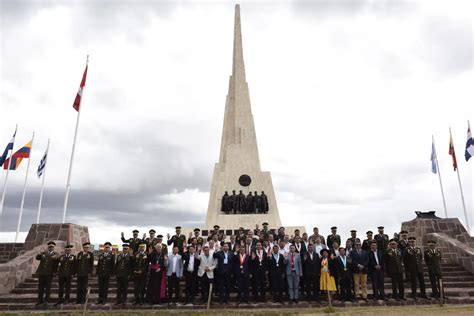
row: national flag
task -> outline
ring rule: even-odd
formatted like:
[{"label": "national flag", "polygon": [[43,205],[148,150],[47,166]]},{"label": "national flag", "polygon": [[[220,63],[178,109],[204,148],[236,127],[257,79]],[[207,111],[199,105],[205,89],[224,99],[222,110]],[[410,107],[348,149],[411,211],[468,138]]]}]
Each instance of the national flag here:
[{"label": "national flag", "polygon": [[[11,139],[10,141],[7,145],[3,153],[0,157],[0,167],[5,163],[3,162],[8,161],[7,156],[8,158],[8,152],[11,150],[13,150],[16,134],[17,130],[15,130],[14,134]],[[5,169],[9,168],[8,167],[8,163],[7,162],[7,166]]]},{"label": "national flag", "polygon": [[474,156],[474,140],[472,137],[470,127],[468,124],[467,138],[465,154],[465,158],[467,162],[472,156]]},{"label": "national flag", "polygon": [[86,81],[87,72],[88,68],[88,65],[86,65],[85,71],[84,71],[82,79],[76,96],[73,104],[73,108],[77,111],[79,111],[82,95],[85,87]]},{"label": "national flag", "polygon": [[455,172],[457,169],[457,162],[454,147],[453,142],[452,135],[450,135],[449,148],[449,155],[453,156],[452,157],[452,161],[454,170]]},{"label": "national flag", "polygon": [[[30,156],[30,152],[32,144],[32,139],[31,141],[27,143],[27,144],[12,155],[12,161],[10,165],[10,170],[16,170],[19,166],[21,162],[24,158],[29,158]],[[9,162],[10,158],[9,158],[7,159],[6,159],[3,166],[5,170],[8,169]]]},{"label": "national flag", "polygon": [[431,164],[431,170],[435,175],[437,172],[437,158],[435,149],[434,140],[432,143]]},{"label": "national flag", "polygon": [[46,151],[42,159],[41,160],[37,170],[37,175],[39,179],[42,175],[46,166],[47,160],[48,151]]}]

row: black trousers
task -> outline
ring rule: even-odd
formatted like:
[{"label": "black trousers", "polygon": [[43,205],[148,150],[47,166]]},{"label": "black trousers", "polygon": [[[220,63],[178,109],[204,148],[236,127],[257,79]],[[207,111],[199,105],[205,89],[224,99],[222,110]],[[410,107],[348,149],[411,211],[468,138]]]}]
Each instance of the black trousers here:
[{"label": "black trousers", "polygon": [[285,284],[284,280],[284,276],[278,272],[272,272],[270,273],[271,283],[271,287],[273,299],[274,301],[281,302],[283,294],[284,284]]},{"label": "black trousers", "polygon": [[[134,293],[135,303],[144,303],[145,299],[146,278],[146,274],[139,274],[135,273],[134,276]],[[159,296],[159,290],[158,292],[157,290],[158,294]],[[161,271],[159,274],[161,275]]]},{"label": "black trousers", "polygon": [[241,302],[243,300],[248,301],[249,295],[249,275],[244,273],[240,273],[240,271],[237,276],[237,279],[238,291]]},{"label": "black trousers", "polygon": [[353,287],[352,282],[352,278],[349,276],[345,276],[347,277],[341,277],[339,280],[339,287],[340,295],[341,299],[347,301],[351,300],[352,296],[352,291]]},{"label": "black trousers", "polygon": [[39,279],[38,284],[38,301],[39,303],[46,302],[49,300],[51,287],[52,279],[52,275],[46,275],[44,276],[38,276]]},{"label": "black trousers", "polygon": [[436,298],[440,298],[440,276],[435,273],[429,273],[429,276],[432,289],[432,296]]},{"label": "black trousers", "polygon": [[[156,272],[156,270],[151,269],[150,272],[148,279],[148,282],[146,290],[146,300],[148,303],[155,304],[161,304],[161,285],[163,276],[163,272],[162,271]],[[135,295],[135,301],[140,301],[140,293],[139,291],[138,298]],[[144,294],[145,290],[143,287],[143,292]],[[141,285],[144,286],[146,285]],[[143,297],[142,300],[143,302]]]},{"label": "black trousers", "polygon": [[401,273],[393,273],[390,275],[392,287],[392,297],[395,299],[399,299],[404,298],[404,285],[403,274]]},{"label": "black trousers", "polygon": [[87,290],[88,284],[88,275],[84,276],[78,276],[77,279],[77,286],[76,303],[81,304],[85,303]]},{"label": "black trousers", "polygon": [[[201,299],[205,302],[207,302],[209,294],[209,289],[211,282],[212,284],[214,280],[208,278],[207,273],[204,273],[202,277],[200,277],[201,289],[202,293],[201,294]],[[211,294],[212,296],[212,293]]]},{"label": "black trousers", "polygon": [[305,275],[303,278],[306,297],[308,301],[313,300],[318,300],[319,298],[320,286],[320,275],[312,274],[308,274],[310,275]]},{"label": "black trousers", "polygon": [[219,300],[221,303],[228,302],[229,300],[231,276],[230,272],[226,273],[220,273],[218,276],[219,283],[217,284],[219,288]]},{"label": "black trousers", "polygon": [[101,302],[107,302],[109,287],[110,276],[100,276],[98,277],[99,293],[99,297],[98,301]]},{"label": "black trousers", "polygon": [[[177,273],[172,273],[172,275],[167,277],[168,287],[168,292],[169,302],[172,302],[177,303],[177,302],[179,298],[179,280],[176,274]],[[174,298],[173,296],[174,294]]]},{"label": "black trousers", "polygon": [[127,299],[127,294],[129,282],[128,276],[125,277],[121,276],[117,276],[117,303],[126,303]]},{"label": "black trousers", "polygon": [[60,301],[62,301],[65,294],[65,299],[68,300],[70,299],[70,293],[72,276],[59,276],[58,279],[59,286],[59,290],[58,297]]},{"label": "black trousers", "polygon": [[424,280],[424,276],[422,271],[419,272],[415,271],[410,271],[409,273],[411,286],[412,296],[416,298],[417,283],[417,279],[420,285],[420,292],[422,296],[426,296],[426,290]]},{"label": "black trousers", "polygon": [[185,271],[185,276],[186,296],[186,303],[194,303],[197,292],[198,286],[198,280],[197,271],[193,271],[192,273],[188,271]]},{"label": "black trousers", "polygon": [[263,301],[265,298],[265,271],[263,270],[261,271],[257,271],[257,272],[253,274],[253,287],[252,287],[254,299],[257,300]]},{"label": "black trousers", "polygon": [[383,299],[385,298],[384,285],[384,275],[383,271],[379,270],[375,270],[377,271],[372,271],[371,275],[372,279],[373,293],[375,299]]}]

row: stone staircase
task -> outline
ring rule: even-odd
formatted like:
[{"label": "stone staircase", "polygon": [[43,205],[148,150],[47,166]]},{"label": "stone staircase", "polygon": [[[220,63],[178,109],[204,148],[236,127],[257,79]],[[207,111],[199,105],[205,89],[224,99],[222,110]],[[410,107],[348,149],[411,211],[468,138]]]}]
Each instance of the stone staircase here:
[{"label": "stone staircase", "polygon": [[[53,279],[51,298],[49,306],[35,306],[37,298],[37,278],[28,278],[9,293],[4,295],[0,295],[0,311],[27,310],[78,310],[83,308],[83,306],[70,304],[66,305],[52,306],[57,301],[58,289],[57,277]],[[443,270],[445,293],[448,298],[444,303],[451,304],[474,304],[474,275],[465,270],[460,266],[452,264],[443,264]],[[95,305],[98,295],[98,281],[96,276],[91,276],[89,283],[91,289],[91,293],[89,301],[88,309],[93,310],[163,309],[170,308],[165,304],[158,306],[145,305],[139,306],[133,306],[133,282],[130,282],[128,299],[129,303],[126,307],[120,306],[115,306],[116,286],[115,278],[111,278],[109,294],[109,303],[105,305]],[[369,298],[369,302],[349,303],[342,303],[335,298],[333,306],[375,306],[386,305],[390,306],[411,305],[439,304],[438,300],[432,300],[418,299],[416,302],[408,298],[411,292],[409,282],[405,286],[405,292],[408,300],[400,302],[391,299],[385,302],[381,301],[372,301],[371,288],[371,284],[369,280],[368,284]],[[278,308],[290,306],[287,301],[283,304],[272,304],[271,296],[267,293],[267,303],[261,303],[238,305],[236,298],[236,293],[231,293],[231,304],[228,306],[217,305],[218,299],[214,298],[212,308]],[[292,307],[319,307],[328,305],[326,298],[323,294],[321,303],[307,303],[303,298],[298,305],[292,305]],[[172,308],[183,309],[204,309],[206,305],[198,305],[190,306],[179,305]],[[428,297],[431,293],[431,287],[427,271],[425,269],[425,280]],[[385,293],[391,295],[391,284],[389,278],[385,277]],[[71,301],[75,301],[75,296],[76,280],[73,278],[72,287]],[[181,291],[181,302],[184,301],[184,291]],[[183,283],[180,289],[184,289]]]}]

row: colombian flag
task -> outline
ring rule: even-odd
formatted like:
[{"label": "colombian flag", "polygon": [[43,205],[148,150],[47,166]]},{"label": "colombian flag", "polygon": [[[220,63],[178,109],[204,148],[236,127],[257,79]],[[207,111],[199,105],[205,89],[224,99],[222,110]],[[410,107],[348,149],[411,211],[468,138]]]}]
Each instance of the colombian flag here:
[{"label": "colombian flag", "polygon": [[[32,144],[32,139],[31,141],[27,143],[27,144],[12,155],[12,161],[10,166],[10,170],[16,170],[19,166],[21,162],[24,158],[29,158],[30,156],[30,152]],[[9,162],[9,158],[5,160],[4,165],[4,170],[8,169]]]}]

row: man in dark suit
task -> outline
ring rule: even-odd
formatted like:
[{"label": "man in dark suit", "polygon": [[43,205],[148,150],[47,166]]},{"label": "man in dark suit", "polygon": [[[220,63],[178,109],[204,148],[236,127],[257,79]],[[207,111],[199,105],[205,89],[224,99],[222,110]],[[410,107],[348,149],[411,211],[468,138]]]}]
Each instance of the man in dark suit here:
[{"label": "man in dark suit", "polygon": [[304,252],[305,253],[307,251],[305,243],[301,241],[301,237],[299,236],[295,236],[293,241],[293,245],[295,245],[296,251],[298,253],[302,256]]},{"label": "man in dark suit", "polygon": [[271,289],[274,303],[281,303],[284,286],[285,266],[284,261],[284,255],[280,254],[280,249],[278,245],[274,245],[271,256],[269,258],[269,274],[271,281]]},{"label": "man in dark suit", "polygon": [[321,267],[321,263],[320,259],[319,254],[315,253],[313,244],[308,244],[308,251],[303,254],[303,263],[302,261],[303,269],[303,280],[305,285],[306,297],[309,302],[314,301],[319,301],[319,294]]},{"label": "man in dark suit", "polygon": [[351,258],[346,255],[346,251],[344,247],[339,247],[339,256],[334,259],[336,267],[338,278],[339,287],[340,295],[342,301],[352,301],[352,277],[351,273],[352,267],[352,262]]},{"label": "man in dark suit", "polygon": [[217,270],[216,268],[217,277],[219,280],[218,284],[219,298],[221,304],[228,304],[229,302],[230,284],[232,272],[233,253],[229,251],[229,246],[226,242],[223,246],[223,250],[214,253],[213,256],[217,261]]},{"label": "man in dark suit", "polygon": [[197,293],[198,275],[197,275],[199,264],[199,257],[196,252],[194,246],[188,246],[188,251],[183,254],[183,266],[186,288],[186,304],[194,304],[195,298]]},{"label": "man in dark suit", "polygon": [[261,243],[257,242],[255,251],[252,255],[251,270],[252,270],[253,292],[254,300],[264,302],[265,298],[265,287],[266,275],[268,267],[268,256],[264,250]]},{"label": "man in dark suit", "polygon": [[58,253],[54,251],[55,245],[56,245],[54,241],[51,241],[47,243],[48,250],[40,253],[36,256],[36,260],[40,260],[40,263],[36,271],[36,275],[39,281],[38,284],[38,300],[36,305],[47,304],[50,297],[51,286],[53,275],[56,271],[57,267],[57,262],[59,257]]},{"label": "man in dark suit", "polygon": [[383,252],[377,249],[377,244],[375,241],[370,244],[369,260],[369,264],[368,266],[371,273],[373,292],[374,300],[386,300],[384,289],[384,267],[385,265]]},{"label": "man in dark suit", "polygon": [[391,277],[392,291],[392,298],[398,301],[401,300],[406,300],[404,296],[403,268],[403,260],[402,251],[397,248],[397,242],[393,239],[389,241],[389,248],[386,253],[386,266],[387,274]]},{"label": "man in dark suit", "polygon": [[109,288],[109,284],[110,276],[114,274],[115,256],[111,251],[111,246],[112,246],[110,242],[106,242],[104,245],[104,252],[99,255],[96,274],[98,275],[99,292],[99,296],[97,304],[106,304],[108,295]]},{"label": "man in dark suit", "polygon": [[369,260],[367,251],[361,249],[361,242],[357,237],[355,244],[355,249],[351,252],[350,256],[352,263],[353,278],[354,282],[355,296],[360,298],[365,301],[367,301],[367,269]]},{"label": "man in dark suit", "polygon": [[91,243],[87,242],[83,244],[83,251],[79,252],[76,257],[76,266],[75,270],[77,274],[77,285],[76,304],[84,304],[86,298],[86,294],[88,285],[89,275],[93,273],[94,258],[93,253],[89,251],[90,249],[90,244]]},{"label": "man in dark suit", "polygon": [[238,256],[234,256],[234,273],[236,277],[238,288],[238,295],[240,299],[239,303],[245,303],[249,304],[249,276],[251,272],[251,255],[246,255],[246,247],[240,247]]}]

